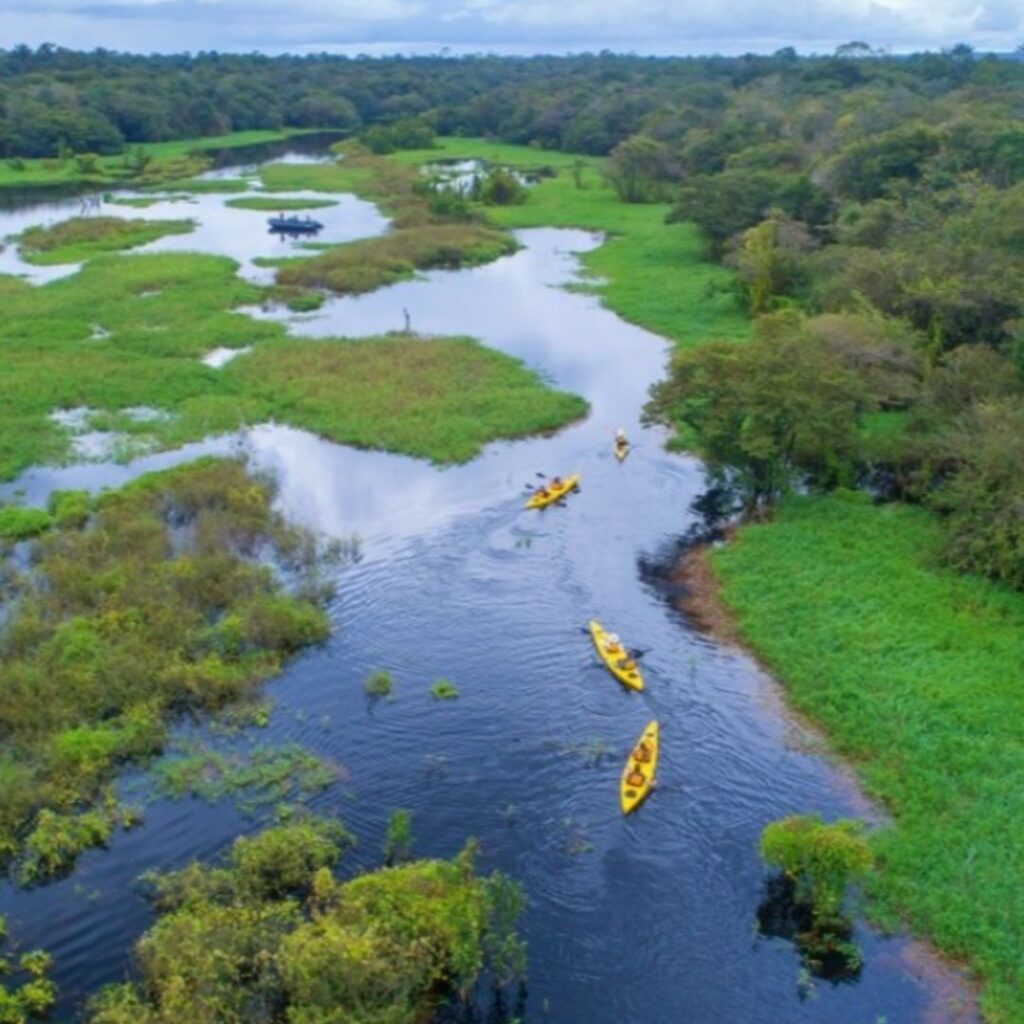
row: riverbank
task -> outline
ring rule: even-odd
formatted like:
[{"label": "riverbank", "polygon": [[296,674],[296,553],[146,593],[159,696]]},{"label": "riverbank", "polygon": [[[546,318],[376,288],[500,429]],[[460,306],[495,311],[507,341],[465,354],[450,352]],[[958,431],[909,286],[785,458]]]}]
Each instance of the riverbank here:
[{"label": "riverbank", "polygon": [[[54,158],[26,158],[0,162],[0,196],[5,189],[34,188],[56,186],[107,187],[129,180],[143,179],[147,184],[188,177],[202,170],[204,161],[192,159],[193,155],[279,142],[310,133],[310,129],[288,129],[280,131],[243,131],[226,135],[143,144],[126,148],[125,153],[109,156],[103,156],[81,163],[72,156],[62,160]],[[132,154],[142,154],[144,166],[131,164]]]},{"label": "riverbank", "polygon": [[[836,496],[784,500],[771,523],[743,526],[730,542],[686,567],[696,618],[726,640],[732,630],[784,684],[793,706],[827,731],[832,748],[852,762],[868,794],[887,808],[893,823],[872,838],[881,867],[870,887],[872,914],[894,928],[903,923],[934,941],[944,954],[966,962],[983,986],[982,1008],[987,1020],[1008,1024],[1024,1020],[1024,984],[1019,957],[1024,927],[1024,899],[1020,894],[1020,850],[1024,841],[1024,794],[1016,783],[1024,770],[1018,727],[1023,704],[1018,669],[1024,658],[1024,596],[937,567],[939,525],[926,511],[906,506],[872,506],[863,496]],[[715,609],[715,584],[724,608]]]}]

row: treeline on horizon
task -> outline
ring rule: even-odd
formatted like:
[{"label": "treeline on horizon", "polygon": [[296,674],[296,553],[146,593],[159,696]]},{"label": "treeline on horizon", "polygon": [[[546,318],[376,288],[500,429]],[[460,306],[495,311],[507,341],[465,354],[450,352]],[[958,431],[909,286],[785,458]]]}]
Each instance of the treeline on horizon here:
[{"label": "treeline on horizon", "polygon": [[973,100],[1006,93],[1024,84],[1024,64],[994,55],[977,56],[968,46],[895,58],[878,55],[862,44],[848,44],[829,57],[799,57],[791,47],[767,56],[654,58],[608,53],[520,58],[491,56],[366,58],[325,55],[271,57],[258,54],[136,55],[104,50],[80,52],[48,45],[0,50],[0,157],[54,157],[65,151],[115,154],[132,144],[216,135],[242,130],[318,127],[355,131],[374,123],[425,117],[440,134],[494,135],[507,141],[602,156],[638,130],[675,142],[694,129],[714,129],[737,95],[777,94],[827,99],[852,90],[884,90],[906,103],[915,98],[925,103],[958,92]]}]

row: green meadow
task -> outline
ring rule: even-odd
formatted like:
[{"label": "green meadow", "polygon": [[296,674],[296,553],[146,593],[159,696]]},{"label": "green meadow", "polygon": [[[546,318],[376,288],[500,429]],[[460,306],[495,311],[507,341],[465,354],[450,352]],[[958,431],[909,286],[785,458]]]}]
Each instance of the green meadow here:
[{"label": "green meadow", "polygon": [[853,762],[870,795],[884,804],[894,821],[873,839],[881,867],[870,890],[877,914],[895,926],[902,921],[933,939],[946,954],[966,961],[985,983],[983,1001],[988,1020],[1001,1023],[1024,1021],[1024,967],[1020,944],[1024,931],[1024,890],[1021,886],[1021,853],[1024,843],[1024,749],[1019,738],[1024,702],[1020,673],[1024,658],[1024,595],[939,567],[940,525],[930,513],[905,505],[872,506],[864,496],[786,499],[770,524],[744,526],[732,542],[712,552],[711,563],[744,638],[784,683],[794,706],[824,726],[833,748]]},{"label": "green meadow", "polygon": [[[74,158],[61,161],[56,159],[26,159],[16,162],[0,160],[0,188],[84,184],[99,184],[121,181],[129,177],[123,155],[98,157],[95,172],[83,173]],[[143,150],[152,160],[148,174],[187,164],[192,154],[281,141],[304,132],[299,130],[268,131],[258,130],[231,133],[227,135],[144,144],[132,148]]]}]

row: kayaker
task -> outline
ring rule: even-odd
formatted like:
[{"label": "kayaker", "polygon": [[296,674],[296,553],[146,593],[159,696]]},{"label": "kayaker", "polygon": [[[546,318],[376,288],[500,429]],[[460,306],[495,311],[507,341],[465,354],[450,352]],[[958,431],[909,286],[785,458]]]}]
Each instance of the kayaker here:
[{"label": "kayaker", "polygon": [[546,487],[542,486],[537,488],[535,494],[536,498],[545,499],[549,497],[549,492]]},{"label": "kayaker", "polygon": [[633,753],[634,760],[639,763],[645,763],[651,761],[651,752],[646,741],[641,741],[637,748]]},{"label": "kayaker", "polygon": [[564,485],[560,477],[556,475],[550,480],[549,485],[553,490],[561,489]]},{"label": "kayaker", "polygon": [[643,787],[647,781],[645,776],[638,770],[633,770],[627,777],[626,781],[629,786],[636,788]]},{"label": "kayaker", "polygon": [[618,635],[614,633],[607,633],[604,639],[604,646],[607,653],[614,654],[621,650],[621,641]]},{"label": "kayaker", "polygon": [[615,443],[617,447],[624,447],[628,445],[628,440],[623,428],[619,427],[616,432],[615,439]]}]

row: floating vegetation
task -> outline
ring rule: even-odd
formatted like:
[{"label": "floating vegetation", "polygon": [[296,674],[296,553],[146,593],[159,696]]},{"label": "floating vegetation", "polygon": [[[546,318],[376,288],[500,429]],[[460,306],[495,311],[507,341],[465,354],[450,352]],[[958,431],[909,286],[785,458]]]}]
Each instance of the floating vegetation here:
[{"label": "floating vegetation", "polygon": [[580,757],[588,767],[599,767],[607,760],[616,756],[615,748],[607,741],[599,737],[595,737],[580,741],[552,742],[558,752],[564,755]]},{"label": "floating vegetation", "polygon": [[227,200],[225,205],[232,208],[271,212],[281,212],[328,208],[339,205],[336,200],[320,198],[276,198],[272,196],[246,196]]},{"label": "floating vegetation", "polygon": [[561,846],[565,853],[571,856],[580,856],[594,850],[593,843],[589,840],[585,826],[570,815],[561,821],[563,832]]},{"label": "floating vegetation", "polygon": [[341,776],[340,768],[297,745],[281,747],[261,747],[245,752],[224,753],[202,743],[186,744],[169,759],[156,765],[154,771],[158,792],[176,798],[191,797],[213,802],[228,798],[235,799],[244,813],[253,813],[263,807],[304,801],[334,784]]},{"label": "floating vegetation", "polygon": [[432,684],[430,691],[432,697],[437,700],[451,700],[459,697],[459,692],[456,686],[449,680],[445,678],[440,678]]},{"label": "floating vegetation", "polygon": [[391,673],[385,670],[379,669],[371,672],[364,682],[363,687],[367,695],[375,699],[387,698],[392,699],[394,686]]}]

